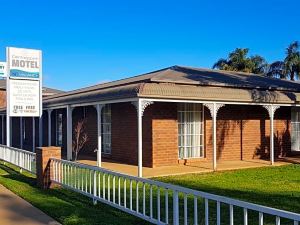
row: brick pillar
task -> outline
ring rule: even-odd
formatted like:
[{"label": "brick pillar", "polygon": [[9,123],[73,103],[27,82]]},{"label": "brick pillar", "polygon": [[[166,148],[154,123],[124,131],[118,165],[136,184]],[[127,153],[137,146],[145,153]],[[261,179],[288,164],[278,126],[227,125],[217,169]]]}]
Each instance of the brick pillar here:
[{"label": "brick pillar", "polygon": [[61,147],[58,147],[51,146],[47,147],[37,147],[36,150],[36,166],[37,182],[38,186],[44,189],[47,189],[52,187],[51,181],[50,179],[53,175],[53,171],[51,168],[51,164],[49,159],[52,158],[61,159]]}]

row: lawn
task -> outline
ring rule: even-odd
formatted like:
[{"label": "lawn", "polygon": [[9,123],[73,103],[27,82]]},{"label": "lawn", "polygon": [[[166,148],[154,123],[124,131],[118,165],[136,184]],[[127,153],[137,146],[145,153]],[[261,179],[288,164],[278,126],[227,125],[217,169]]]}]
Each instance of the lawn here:
[{"label": "lawn", "polygon": [[251,169],[246,169],[231,171],[200,174],[195,174],[176,176],[172,176],[156,178],[156,180],[179,185],[194,189],[216,194],[230,197],[263,205],[294,212],[300,213],[300,164],[291,165],[275,167],[267,167]]},{"label": "lawn", "polygon": [[12,191],[61,223],[65,225],[102,225],[113,224],[117,225],[132,224],[132,225],[139,224],[147,224],[147,223],[135,217],[103,204],[98,204],[94,206],[91,199],[79,194],[63,189],[42,190],[36,187],[36,182],[32,175],[25,172],[21,175],[15,167],[0,164],[0,183]]},{"label": "lawn", "polygon": [[[272,167],[268,167],[253,169],[245,169],[232,171],[164,177],[156,178],[158,180],[216,194],[230,197],[272,207],[300,213],[300,165],[287,165],[289,166]],[[63,224],[145,224],[147,223],[103,204],[93,205],[91,199],[70,191],[61,188],[57,188],[52,190],[41,190],[35,186],[35,179],[27,173],[20,174],[11,167],[0,165],[0,183],[45,212]],[[221,205],[222,224],[228,225],[229,212],[228,205]],[[209,203],[210,224],[215,224],[216,212],[216,205],[214,201]],[[199,216],[199,224],[204,224],[204,203],[203,199],[198,199]],[[241,209],[235,207],[234,211],[235,217],[235,224],[242,224],[243,218]],[[258,223],[258,217],[257,213],[249,211],[249,224],[253,225]],[[169,205],[170,221],[172,221],[172,193],[169,193]],[[274,224],[274,217],[265,216],[265,225],[270,224]],[[193,224],[193,207],[189,207],[189,224]],[[180,203],[181,221],[182,223],[183,201],[183,196],[180,196]],[[147,215],[149,212],[149,193],[147,190],[146,195]],[[153,192],[153,202],[157,202],[156,190],[154,187]],[[188,198],[188,206],[193,206],[193,198]],[[133,191],[133,210],[135,207],[135,191]],[[156,216],[156,204],[153,205],[154,219]],[[280,224],[291,224],[293,223],[282,220]],[[161,198],[161,206],[165,205],[163,195]],[[161,217],[164,218],[164,211],[161,211]],[[139,195],[140,200],[142,196],[140,190]],[[127,194],[127,204],[129,199]],[[130,189],[127,183],[127,189]],[[142,208],[140,201],[140,209]]]}]

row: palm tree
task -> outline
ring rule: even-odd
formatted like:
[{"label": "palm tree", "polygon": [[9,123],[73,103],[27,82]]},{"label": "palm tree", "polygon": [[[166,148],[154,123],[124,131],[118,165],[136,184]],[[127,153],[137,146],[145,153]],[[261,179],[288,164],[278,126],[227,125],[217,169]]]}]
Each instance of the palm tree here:
[{"label": "palm tree", "polygon": [[284,60],[285,61],[276,61],[269,65],[269,68],[267,73],[266,74],[267,76],[284,79],[288,79],[289,78],[294,81],[295,79],[299,79],[300,73],[300,59],[299,42],[295,41],[288,46],[286,50],[286,56]]},{"label": "palm tree", "polygon": [[213,66],[213,69],[216,69],[234,71],[246,72],[250,73],[263,74],[265,71],[267,63],[266,62],[264,58],[258,55],[253,56],[249,57],[247,56],[250,49],[246,48],[238,48],[229,54],[227,59],[220,58]]},{"label": "palm tree", "polygon": [[291,43],[286,50],[286,58],[284,59],[285,69],[285,73],[289,76],[291,80],[295,80],[295,78],[299,78],[300,68],[300,57],[299,46],[299,42],[295,41],[296,42]]},{"label": "palm tree", "polygon": [[268,64],[265,59],[261,56],[257,55],[250,57],[250,61],[252,65],[251,72],[257,74],[265,74],[266,70],[267,70]]},{"label": "palm tree", "polygon": [[266,72],[266,76],[276,78],[284,79],[288,78],[286,76],[285,69],[285,65],[283,61],[276,61],[272,63],[268,66],[268,71]]}]

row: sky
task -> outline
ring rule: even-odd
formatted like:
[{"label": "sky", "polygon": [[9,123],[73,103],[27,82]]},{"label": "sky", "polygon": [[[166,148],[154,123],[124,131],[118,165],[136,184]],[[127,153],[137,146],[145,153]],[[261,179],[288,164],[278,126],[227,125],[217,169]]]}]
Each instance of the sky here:
[{"label": "sky", "polygon": [[285,49],[291,41],[300,40],[300,0],[251,0],[246,1],[240,0],[199,0],[195,1],[143,0],[110,1],[72,0],[34,0],[0,0],[0,13],[2,20],[0,27],[0,61],[5,61],[5,50],[6,46],[39,49],[43,50],[43,78],[44,86],[65,90],[69,90],[137,75],[174,65],[179,65],[210,68],[220,57],[226,57],[228,53],[238,47],[250,48],[250,55],[258,54],[263,56],[270,62],[284,58]]}]

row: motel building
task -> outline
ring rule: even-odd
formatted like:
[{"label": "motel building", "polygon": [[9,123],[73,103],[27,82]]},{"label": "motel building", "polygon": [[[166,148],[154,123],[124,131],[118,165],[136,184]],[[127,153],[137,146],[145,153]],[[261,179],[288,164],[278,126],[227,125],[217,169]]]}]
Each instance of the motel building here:
[{"label": "motel building", "polygon": [[[269,78],[252,74],[176,66],[141,75],[66,92],[45,88],[43,90],[43,113],[41,118],[15,117],[11,118],[11,143],[13,147],[34,151],[37,146],[61,146],[62,159],[72,160],[72,147],[74,139],[74,130],[78,121],[84,120],[84,130],[87,136],[87,141],[79,154],[79,161],[126,173],[142,176],[161,175],[184,172],[195,172],[228,168],[240,168],[251,166],[280,164],[284,158],[295,157],[300,153],[300,83],[284,80]],[[6,144],[5,80],[0,89],[1,118],[0,135],[1,144]]]}]

